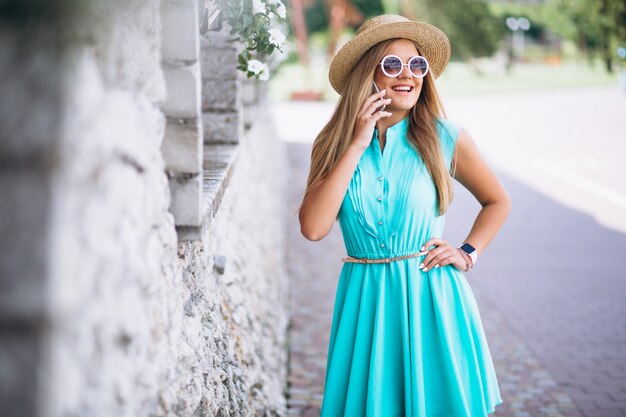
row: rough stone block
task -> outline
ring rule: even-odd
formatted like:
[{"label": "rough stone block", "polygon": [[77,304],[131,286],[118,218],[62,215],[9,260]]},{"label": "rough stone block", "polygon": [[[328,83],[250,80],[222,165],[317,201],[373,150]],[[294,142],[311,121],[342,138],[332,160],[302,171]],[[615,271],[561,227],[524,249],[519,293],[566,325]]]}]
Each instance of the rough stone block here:
[{"label": "rough stone block", "polygon": [[2,193],[0,200],[0,280],[0,321],[26,321],[44,315],[47,295],[46,278],[48,264],[47,251],[50,214],[49,210],[51,195],[46,172],[39,174],[24,169],[13,171],[5,171],[0,174],[0,189]]},{"label": "rough stone block", "polygon": [[209,112],[205,112],[202,117],[203,121],[204,137],[204,143],[238,143],[243,133],[243,120],[241,112],[227,112],[221,113]]},{"label": "rough stone block", "polygon": [[172,0],[161,2],[162,41],[162,54],[164,59],[194,61],[198,59],[200,47],[199,38],[199,25],[198,8],[194,1],[173,1]]},{"label": "rough stone block", "polygon": [[176,226],[200,226],[202,221],[201,208],[202,182],[202,174],[197,174],[192,176],[171,177],[169,181],[172,199],[171,200],[170,211],[174,215]]},{"label": "rough stone block", "polygon": [[199,118],[200,114],[200,74],[199,63],[186,66],[178,66],[164,65],[164,71],[167,88],[167,98],[162,107],[163,112],[168,116],[182,118]]},{"label": "rough stone block", "polygon": [[237,60],[238,54],[236,50],[227,50],[210,47],[203,47],[200,56],[202,79],[236,79],[239,72],[237,69]]},{"label": "rough stone block", "polygon": [[202,82],[202,111],[205,112],[213,110],[226,110],[235,111],[241,107],[242,101],[242,89],[241,83],[238,79],[216,80],[203,79]]},{"label": "rough stone block", "polygon": [[[24,53],[30,52],[29,48],[17,33],[11,33],[3,22],[0,38],[0,89],[2,93],[0,97],[0,163],[4,168],[9,164],[13,165],[41,155],[49,155],[54,152],[56,141],[49,133],[59,131],[61,122],[60,115],[63,106],[57,105],[64,102],[67,85],[63,73],[66,68],[59,64],[54,48],[42,49],[36,53]],[[41,40],[33,33],[33,38],[26,38],[35,45]],[[29,29],[24,33],[31,33]]]},{"label": "rough stone block", "polygon": [[162,153],[168,170],[183,173],[200,173],[202,169],[202,127],[199,119],[171,119],[167,122],[164,140],[162,146]]},{"label": "rough stone block", "polygon": [[22,417],[41,415],[38,409],[39,405],[34,394],[40,390],[42,381],[46,375],[47,367],[40,347],[44,342],[41,329],[41,324],[24,327],[8,327],[0,331],[0,379],[0,401],[3,416]]}]

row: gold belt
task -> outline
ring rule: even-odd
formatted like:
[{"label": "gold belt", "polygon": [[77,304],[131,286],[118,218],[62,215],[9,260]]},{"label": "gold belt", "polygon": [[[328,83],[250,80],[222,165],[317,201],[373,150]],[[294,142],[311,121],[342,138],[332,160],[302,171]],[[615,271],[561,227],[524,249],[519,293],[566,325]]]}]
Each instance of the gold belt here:
[{"label": "gold belt", "polygon": [[342,258],[342,262],[359,263],[385,263],[418,257],[424,255],[428,254],[428,251],[421,252],[413,253],[410,254],[388,258],[356,258],[352,257]]}]

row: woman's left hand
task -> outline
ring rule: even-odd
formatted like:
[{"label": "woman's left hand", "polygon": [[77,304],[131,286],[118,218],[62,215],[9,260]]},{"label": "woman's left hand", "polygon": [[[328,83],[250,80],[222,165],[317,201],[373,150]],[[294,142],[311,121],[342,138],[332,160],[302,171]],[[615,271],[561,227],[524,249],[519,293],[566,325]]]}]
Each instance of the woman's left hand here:
[{"label": "woman's left hand", "polygon": [[[428,271],[434,268],[450,264],[460,271],[464,271],[466,268],[466,262],[462,254],[459,251],[461,250],[452,246],[446,241],[437,237],[433,237],[422,245],[422,251],[428,251],[419,268],[424,272]],[[430,246],[437,246],[433,249],[429,249]]]}]

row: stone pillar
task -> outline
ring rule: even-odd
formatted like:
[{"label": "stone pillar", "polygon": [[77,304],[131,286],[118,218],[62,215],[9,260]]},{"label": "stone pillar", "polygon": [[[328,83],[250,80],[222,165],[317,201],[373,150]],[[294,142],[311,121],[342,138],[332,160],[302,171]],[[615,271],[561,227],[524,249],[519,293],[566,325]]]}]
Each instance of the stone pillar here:
[{"label": "stone pillar", "polygon": [[177,226],[200,226],[202,219],[201,205],[202,189],[202,151],[203,133],[200,108],[201,90],[200,74],[199,25],[198,0],[163,0],[161,4],[162,44],[162,63],[167,85],[167,99],[162,105],[162,111],[167,117],[167,124],[162,148],[168,173],[172,198],[170,207]]},{"label": "stone pillar", "polygon": [[242,85],[240,72],[237,68],[238,44],[226,41],[233,36],[229,35],[230,27],[225,23],[220,31],[210,32],[201,39],[202,97],[202,117],[205,133],[205,143],[209,144],[222,143],[238,143],[243,133],[242,92]]}]

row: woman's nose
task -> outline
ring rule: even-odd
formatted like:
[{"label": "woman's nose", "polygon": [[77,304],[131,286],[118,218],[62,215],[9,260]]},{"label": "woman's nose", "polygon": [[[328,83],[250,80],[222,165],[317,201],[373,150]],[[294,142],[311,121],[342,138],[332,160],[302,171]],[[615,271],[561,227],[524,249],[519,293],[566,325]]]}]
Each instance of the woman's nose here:
[{"label": "woman's nose", "polygon": [[408,75],[408,78],[412,78],[413,76],[413,75],[410,70],[408,65],[403,65],[402,68],[399,78],[407,78]]}]

